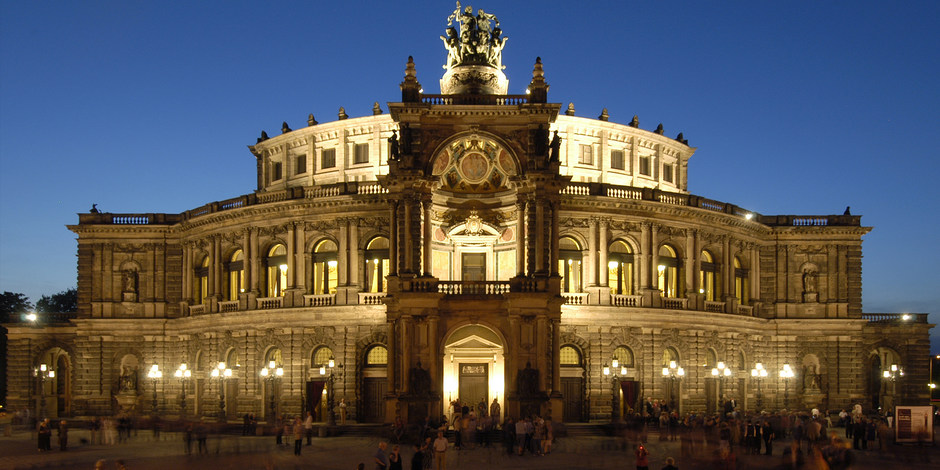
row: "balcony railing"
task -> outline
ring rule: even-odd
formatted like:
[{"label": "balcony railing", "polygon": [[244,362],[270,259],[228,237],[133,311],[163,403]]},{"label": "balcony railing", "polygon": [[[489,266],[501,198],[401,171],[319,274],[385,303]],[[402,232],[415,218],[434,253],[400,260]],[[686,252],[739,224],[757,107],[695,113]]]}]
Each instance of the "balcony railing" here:
[{"label": "balcony railing", "polygon": [[304,307],[321,307],[330,306],[335,303],[335,294],[323,294],[319,295],[303,295],[304,303]]},{"label": "balcony railing", "polygon": [[194,315],[198,315],[206,313],[207,309],[205,304],[198,304],[194,305],[190,305],[189,308],[189,313],[191,316]]},{"label": "balcony railing", "polygon": [[705,311],[715,313],[724,313],[725,304],[724,302],[714,301],[705,301]]},{"label": "balcony railing", "polygon": [[218,304],[220,312],[224,313],[235,312],[239,310],[239,300],[234,300],[232,301],[220,301]]},{"label": "balcony railing", "polygon": [[613,294],[611,297],[612,305],[619,307],[642,307],[642,295],[623,295]]},{"label": "balcony railing", "polygon": [[438,105],[518,105],[527,103],[528,95],[453,95],[431,94],[421,94],[421,102],[425,104]]},{"label": "balcony railing", "polygon": [[862,318],[873,323],[902,323],[907,322],[925,324],[928,322],[928,314],[924,313],[913,313],[909,314],[895,313],[863,313]]},{"label": "balcony railing", "polygon": [[589,294],[585,293],[562,293],[562,296],[565,300],[565,305],[588,305],[588,298]]},{"label": "balcony railing", "polygon": [[438,292],[447,295],[502,295],[510,292],[510,283],[507,281],[440,281],[438,284]]},{"label": "balcony railing", "polygon": [[283,297],[270,297],[266,298],[258,298],[257,301],[258,309],[272,309],[281,308],[283,305]]},{"label": "balcony railing", "polygon": [[359,300],[359,304],[364,305],[383,305],[383,300],[387,294],[383,292],[377,293],[359,293],[358,296]]},{"label": "balcony railing", "polygon": [[668,309],[685,310],[687,307],[688,299],[682,298],[663,298],[663,304],[664,308]]}]

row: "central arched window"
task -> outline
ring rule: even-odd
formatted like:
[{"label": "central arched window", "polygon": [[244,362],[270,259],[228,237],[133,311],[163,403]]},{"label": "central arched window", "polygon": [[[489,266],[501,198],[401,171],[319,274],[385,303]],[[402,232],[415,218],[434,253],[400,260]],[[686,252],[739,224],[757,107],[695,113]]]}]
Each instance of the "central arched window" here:
[{"label": "central arched window", "polygon": [[749,301],[748,294],[748,270],[743,265],[739,258],[735,255],[734,260],[734,268],[735,296],[740,305],[747,305]]},{"label": "central arched window", "polygon": [[618,295],[633,295],[633,269],[634,255],[630,245],[622,241],[618,240],[611,245],[609,250],[608,273],[608,284],[611,289],[611,294]]},{"label": "central arched window", "polygon": [[562,277],[561,292],[581,292],[581,264],[582,257],[581,248],[577,242],[573,239],[568,237],[562,237],[559,242],[559,250],[558,271]]},{"label": "central arched window", "polygon": [[226,268],[228,275],[228,288],[227,297],[229,301],[238,300],[239,294],[244,292],[245,279],[244,258],[242,250],[236,250],[230,258]]},{"label": "central arched window", "polygon": [[668,347],[663,350],[662,362],[661,367],[664,368],[669,368],[673,362],[678,365],[679,361],[679,357],[677,352],[673,347]]},{"label": "central arched window", "polygon": [[682,295],[680,280],[681,272],[680,265],[676,250],[672,247],[668,245],[663,245],[659,248],[657,265],[658,287],[662,292],[663,296],[669,298],[677,298]]},{"label": "central arched window", "polygon": [[709,301],[715,301],[717,297],[720,288],[719,279],[719,267],[715,260],[714,256],[707,250],[701,251],[701,269],[699,273],[699,283],[700,289],[699,293],[704,295],[704,300]]},{"label": "central arched window", "polygon": [[193,295],[195,303],[202,303],[208,295],[208,284],[209,262],[209,258],[207,255],[202,257],[201,261],[196,266],[194,270],[194,281],[193,286],[194,290]]},{"label": "central arched window", "polygon": [[386,277],[389,273],[389,242],[387,238],[383,237],[376,237],[371,240],[367,246],[365,253],[365,291],[374,293],[387,291],[387,282]]},{"label": "central arched window", "polygon": [[312,293],[316,295],[327,294],[332,294],[336,292],[338,278],[337,271],[337,246],[332,240],[322,240],[315,246],[313,256],[313,277],[312,281],[313,291]]},{"label": "central arched window", "polygon": [[366,355],[365,366],[368,367],[375,367],[386,366],[388,362],[388,351],[386,347],[379,345],[377,345],[368,350]]},{"label": "central arched window", "polygon": [[285,246],[281,244],[277,244],[270,248],[266,261],[267,273],[267,297],[278,297],[283,295],[283,291],[288,285],[287,278],[288,274],[287,253]]},{"label": "central arched window", "polygon": [[634,367],[634,355],[632,351],[628,347],[624,346],[619,346],[613,351],[612,358],[618,360],[618,367]]},{"label": "central arched window", "polygon": [[559,355],[560,366],[565,367],[578,367],[582,365],[582,360],[580,352],[573,346],[567,345],[560,348]]},{"label": "central arched window", "polygon": [[329,360],[334,358],[332,350],[326,346],[321,346],[316,348],[312,356],[311,365],[314,368],[325,367],[329,367]]}]

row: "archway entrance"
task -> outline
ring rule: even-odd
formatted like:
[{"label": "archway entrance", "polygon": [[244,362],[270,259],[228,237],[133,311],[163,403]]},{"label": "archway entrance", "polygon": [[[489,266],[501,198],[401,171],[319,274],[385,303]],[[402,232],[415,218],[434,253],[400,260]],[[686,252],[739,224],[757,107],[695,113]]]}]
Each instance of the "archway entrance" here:
[{"label": "archway entrance", "polygon": [[445,342],[443,364],[443,387],[445,402],[444,416],[451,420],[456,409],[465,406],[471,409],[484,410],[482,414],[489,415],[494,399],[500,406],[500,416],[493,417],[501,421],[505,408],[504,379],[505,375],[504,362],[504,348],[500,336],[486,326],[475,324],[461,327],[452,333]]}]

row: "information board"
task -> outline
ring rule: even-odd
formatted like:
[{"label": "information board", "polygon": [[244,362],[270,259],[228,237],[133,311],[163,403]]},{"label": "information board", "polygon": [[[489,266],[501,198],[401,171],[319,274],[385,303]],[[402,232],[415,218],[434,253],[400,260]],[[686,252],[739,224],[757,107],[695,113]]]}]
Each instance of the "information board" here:
[{"label": "information board", "polygon": [[933,410],[931,406],[895,406],[895,422],[896,442],[900,443],[921,442],[933,443]]}]

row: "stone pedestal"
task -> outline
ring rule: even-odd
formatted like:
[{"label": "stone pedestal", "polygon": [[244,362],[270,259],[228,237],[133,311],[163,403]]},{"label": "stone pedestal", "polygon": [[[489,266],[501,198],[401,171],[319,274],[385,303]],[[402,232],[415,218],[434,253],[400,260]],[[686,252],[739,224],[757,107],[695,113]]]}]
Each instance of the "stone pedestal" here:
[{"label": "stone pedestal", "polygon": [[446,71],[440,81],[441,93],[446,94],[493,95],[506,95],[508,90],[508,79],[502,71],[487,65],[460,65]]},{"label": "stone pedestal", "polygon": [[122,392],[114,396],[118,405],[118,413],[131,415],[136,414],[139,398],[135,392]]}]

